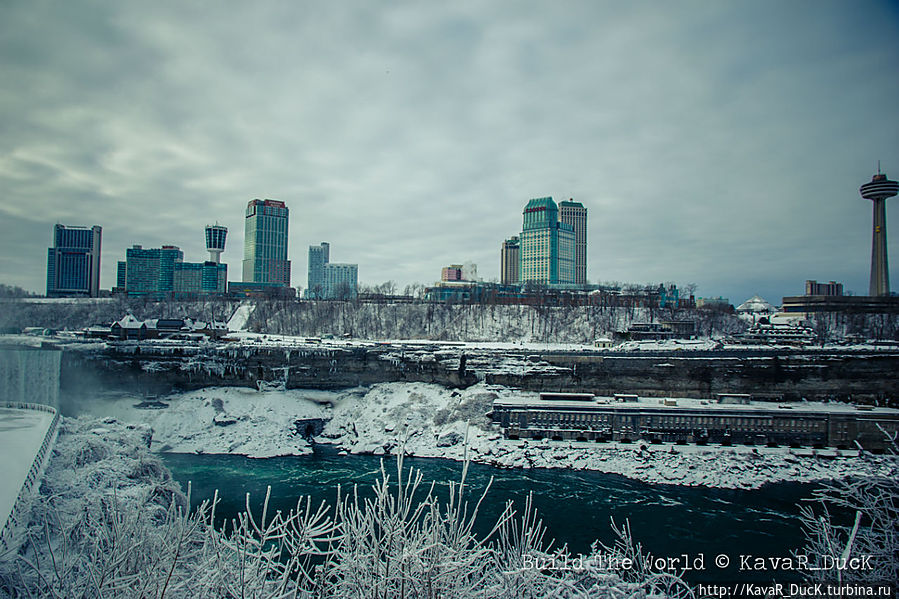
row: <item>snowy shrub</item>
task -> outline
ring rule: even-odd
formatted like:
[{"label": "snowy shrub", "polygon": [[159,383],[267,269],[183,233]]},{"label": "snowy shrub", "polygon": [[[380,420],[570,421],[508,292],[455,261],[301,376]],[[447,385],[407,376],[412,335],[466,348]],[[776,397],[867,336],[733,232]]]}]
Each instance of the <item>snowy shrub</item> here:
[{"label": "snowy shrub", "polygon": [[486,428],[490,424],[486,414],[492,411],[493,401],[498,397],[496,393],[479,393],[469,396],[459,403],[454,411],[453,419],[470,423],[474,425]]},{"label": "snowy shrub", "polygon": [[[800,508],[807,542],[802,554],[820,563],[812,565],[849,564],[852,559],[860,560],[867,567],[836,569],[837,582],[899,581],[899,482],[895,475],[899,467],[899,452],[898,435],[880,428],[881,433],[886,437],[890,450],[888,458],[892,463],[893,476],[875,476],[837,480],[826,484],[814,493],[811,505]],[[833,567],[805,573],[808,578],[815,581],[833,580]],[[855,514],[852,526],[838,524],[833,514],[834,509]]]},{"label": "snowy shrub", "polygon": [[128,476],[130,479],[144,479],[164,481],[169,480],[171,476],[159,459],[141,459]]},{"label": "snowy shrub", "polygon": [[[801,507],[801,511],[807,542],[805,548],[796,554],[807,556],[810,564],[822,568],[806,573],[811,580],[834,582],[835,575],[838,582],[899,581],[899,481],[894,477],[872,477],[870,478],[841,480],[828,483],[814,493],[813,505]],[[839,524],[834,511],[847,511],[854,516],[853,524]],[[865,567],[836,569],[831,565],[851,563],[855,559]]]},{"label": "snowy shrub", "polygon": [[[477,538],[473,529],[484,495],[471,495],[466,483],[467,461],[460,482],[450,484],[447,497],[438,497],[434,484],[424,485],[419,471],[405,470],[400,450],[394,480],[383,467],[372,498],[361,498],[355,487],[347,493],[340,489],[334,507],[301,498],[289,513],[269,513],[267,494],[260,511],[254,511],[247,495],[246,510],[224,526],[215,526],[217,497],[186,514],[187,499],[169,484],[131,484],[103,489],[85,488],[77,472],[69,480],[68,495],[59,480],[34,510],[26,544],[14,559],[0,562],[0,596],[70,598],[238,598],[274,599],[287,597],[348,599],[373,597],[446,599],[503,598],[686,597],[692,593],[678,577],[644,568],[632,571],[601,567],[599,557],[645,564],[639,545],[634,545],[627,527],[616,529],[620,540],[610,548],[597,544],[581,568],[556,568],[546,564],[571,563],[567,550],[552,549],[530,499],[519,513],[510,502],[486,538]],[[128,470],[159,478],[154,467],[131,463]],[[69,438],[63,452],[77,451],[78,443]]]},{"label": "snowy shrub", "polygon": [[99,439],[90,439],[81,447],[75,456],[73,463],[74,467],[80,467],[90,463],[97,462],[109,457],[112,453],[107,443]]}]

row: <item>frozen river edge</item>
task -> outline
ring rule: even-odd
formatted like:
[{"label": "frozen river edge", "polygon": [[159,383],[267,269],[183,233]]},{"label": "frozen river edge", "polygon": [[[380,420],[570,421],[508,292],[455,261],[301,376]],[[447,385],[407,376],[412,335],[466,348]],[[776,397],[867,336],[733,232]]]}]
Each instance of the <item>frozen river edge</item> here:
[{"label": "frozen river edge", "polygon": [[267,389],[261,391],[231,387],[212,387],[165,397],[155,409],[142,408],[136,396],[114,394],[79,402],[78,415],[112,418],[126,423],[145,424],[153,429],[152,449],[159,452],[243,455],[256,458],[309,454],[313,443],[328,444],[347,454],[390,455],[403,447],[406,455],[463,460],[467,455],[472,461],[502,468],[561,468],[618,474],[648,483],[739,489],[754,489],[773,482],[809,482],[859,476],[899,476],[896,460],[866,452],[736,446],[732,447],[634,443],[630,444],[544,441],[516,441],[504,439],[485,417],[495,398],[520,396],[523,392],[509,388],[479,384],[461,391],[422,383],[382,383],[371,387],[337,391]]}]

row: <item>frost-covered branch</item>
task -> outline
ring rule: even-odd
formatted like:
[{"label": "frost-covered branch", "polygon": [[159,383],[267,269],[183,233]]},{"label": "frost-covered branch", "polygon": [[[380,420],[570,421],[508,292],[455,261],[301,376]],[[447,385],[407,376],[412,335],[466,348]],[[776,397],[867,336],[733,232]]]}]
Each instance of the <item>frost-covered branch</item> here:
[{"label": "frost-covered branch", "polygon": [[[383,464],[371,497],[362,498],[357,487],[339,494],[334,507],[302,497],[288,513],[269,511],[270,490],[258,509],[247,496],[245,510],[226,525],[216,524],[217,495],[187,514],[188,499],[176,492],[164,469],[156,468],[145,448],[117,447],[110,430],[97,428],[63,436],[55,479],[47,484],[29,528],[30,541],[14,560],[0,563],[0,596],[20,597],[149,598],[163,599],[241,597],[264,599],[327,597],[337,599],[364,597],[449,599],[543,597],[582,599],[601,596],[684,596],[685,585],[676,576],[645,571],[621,572],[588,562],[602,552],[643,562],[640,547],[632,542],[628,527],[618,530],[621,539],[613,548],[596,547],[583,568],[548,568],[546,564],[570,559],[566,549],[554,549],[529,497],[519,514],[510,502],[487,536],[479,540],[474,531],[481,503],[489,488],[474,496],[466,483],[467,461],[458,482],[451,483],[445,496],[423,482],[421,472],[403,467],[403,451],[398,451],[395,479]],[[99,471],[117,468],[141,483],[122,486],[122,479],[106,478],[107,486],[97,485]],[[77,461],[68,495],[58,480]],[[96,438],[101,429],[107,441]]]}]

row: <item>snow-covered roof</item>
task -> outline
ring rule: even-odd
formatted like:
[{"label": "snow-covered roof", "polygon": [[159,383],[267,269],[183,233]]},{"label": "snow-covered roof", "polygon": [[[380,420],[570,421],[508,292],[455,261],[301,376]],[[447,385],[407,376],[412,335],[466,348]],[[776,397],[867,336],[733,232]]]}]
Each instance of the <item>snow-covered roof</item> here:
[{"label": "snow-covered roof", "polygon": [[736,312],[770,313],[775,311],[775,308],[769,303],[758,295],[756,295],[741,304],[736,308]]},{"label": "snow-covered roof", "polygon": [[494,406],[561,409],[586,408],[598,409],[608,407],[620,410],[638,411],[644,408],[658,408],[670,412],[682,412],[686,409],[698,409],[723,413],[738,412],[756,412],[767,413],[788,410],[797,417],[815,414],[873,414],[886,416],[899,417],[899,409],[891,408],[867,406],[860,408],[853,404],[813,402],[766,402],[752,401],[746,404],[736,404],[718,403],[715,399],[707,400],[695,398],[677,398],[637,397],[635,401],[622,402],[613,397],[597,396],[589,400],[542,399],[523,394],[499,398],[494,401]]},{"label": "snow-covered roof", "polygon": [[138,329],[145,324],[143,321],[139,320],[132,314],[128,314],[120,320],[113,324],[118,324],[121,328],[126,329]]}]

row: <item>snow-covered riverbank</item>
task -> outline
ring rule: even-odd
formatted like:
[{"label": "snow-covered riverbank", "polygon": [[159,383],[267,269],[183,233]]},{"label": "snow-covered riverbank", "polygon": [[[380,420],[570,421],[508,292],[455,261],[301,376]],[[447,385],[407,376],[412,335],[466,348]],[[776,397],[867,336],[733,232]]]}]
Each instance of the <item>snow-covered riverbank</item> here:
[{"label": "snow-covered riverbank", "polygon": [[[311,452],[310,441],[331,444],[350,454],[393,454],[402,444],[409,455],[463,460],[466,450],[473,461],[502,467],[582,469],[621,474],[644,482],[727,488],[757,488],[767,483],[783,481],[805,482],[859,475],[897,475],[896,460],[848,451],[753,447],[690,446],[505,440],[485,417],[496,397],[516,397],[523,392],[507,388],[480,384],[464,390],[450,390],[439,386],[414,383],[388,383],[345,391],[279,390],[257,391],[235,387],[209,388],[160,399],[168,407],[140,408],[138,397],[118,395],[100,396],[79,406],[84,414],[149,425],[153,430],[153,450],[183,453],[236,454],[262,458],[283,455],[301,455]],[[321,433],[307,441],[296,421],[325,423]]]}]

